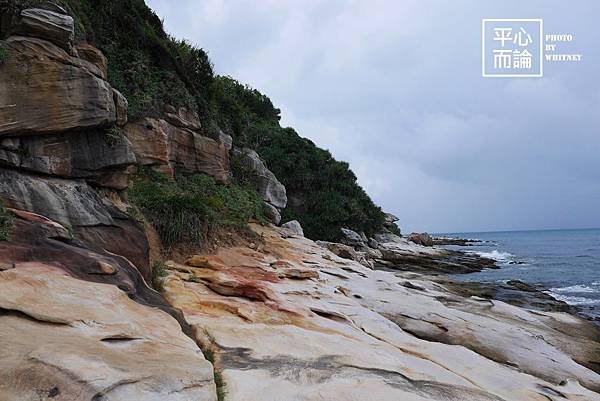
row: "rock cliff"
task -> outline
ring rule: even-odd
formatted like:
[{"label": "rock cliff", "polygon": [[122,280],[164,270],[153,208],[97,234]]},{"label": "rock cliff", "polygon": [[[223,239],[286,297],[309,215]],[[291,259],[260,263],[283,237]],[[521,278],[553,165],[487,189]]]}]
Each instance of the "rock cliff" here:
[{"label": "rock cliff", "polygon": [[[0,401],[67,400],[377,400],[600,400],[600,346],[598,328],[574,315],[568,307],[517,282],[493,289],[455,283],[441,273],[466,273],[496,267],[491,260],[438,248],[424,235],[402,238],[394,216],[375,208],[360,187],[341,185],[354,191],[362,206],[353,208],[366,221],[355,226],[324,230],[344,243],[307,240],[300,222],[292,219],[277,228],[288,205],[287,189],[256,151],[217,127],[206,127],[199,108],[172,102],[146,103],[129,93],[129,100],[111,85],[111,61],[99,49],[76,35],[77,20],[54,3],[34,2],[41,8],[7,8],[0,2],[0,264]],[[314,169],[353,180],[353,174],[318,150]],[[299,200],[300,189],[315,183],[309,175],[289,199],[299,210],[306,206],[308,195]],[[130,112],[133,105],[148,104],[147,112]],[[178,244],[164,244],[164,237],[174,238]],[[253,93],[263,106],[271,103]],[[312,204],[308,211],[327,208]],[[370,206],[371,216],[359,208]],[[313,218],[310,232],[318,232]],[[315,150],[304,141],[304,151]]]}]

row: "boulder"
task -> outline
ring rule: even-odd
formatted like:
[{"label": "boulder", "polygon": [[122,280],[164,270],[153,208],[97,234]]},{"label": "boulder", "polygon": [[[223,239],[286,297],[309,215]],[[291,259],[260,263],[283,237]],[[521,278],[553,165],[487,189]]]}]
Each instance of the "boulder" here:
[{"label": "boulder", "polygon": [[72,17],[55,11],[37,8],[23,10],[13,23],[13,25],[10,30],[12,34],[27,36],[47,40],[60,47],[69,53],[71,52],[73,46],[74,32],[74,21]]},{"label": "boulder", "polygon": [[255,151],[247,148],[242,149],[234,149],[234,154],[238,157],[243,167],[248,170],[252,180],[260,196],[267,202],[280,209],[284,209],[287,204],[287,197],[285,188],[276,177],[266,166]]},{"label": "boulder", "polygon": [[334,254],[341,258],[355,261],[359,263],[364,266],[372,269],[375,265],[367,253],[359,251],[357,251],[352,247],[348,245],[338,243],[334,243],[325,241],[316,241],[317,244],[325,248]]},{"label": "boulder", "polygon": [[68,133],[57,135],[51,135],[0,139],[0,163],[34,172],[68,178],[83,178],[97,185],[118,189],[125,189],[128,185],[129,174],[132,166],[136,161],[131,145],[126,137],[108,139],[104,131],[96,130],[91,130],[84,132]]},{"label": "boulder", "polygon": [[277,208],[270,204],[266,202],[264,202],[264,208],[265,214],[267,218],[272,223],[275,225],[279,225],[279,224],[281,220],[281,216],[280,212]]},{"label": "boulder", "polygon": [[350,246],[363,246],[364,242],[363,238],[359,234],[352,230],[345,228],[341,228],[342,238],[342,243],[343,243]]},{"label": "boulder", "polygon": [[86,42],[75,44],[75,50],[79,58],[83,59],[96,66],[100,72],[102,78],[106,80],[108,73],[108,62],[105,56],[100,50]]},{"label": "boulder", "polygon": [[33,38],[19,37],[9,37],[3,44],[9,54],[4,63],[0,64],[0,105],[0,137],[34,134],[48,134],[77,129],[86,129],[114,124],[116,120],[116,113],[112,89],[108,83],[96,75],[96,68],[88,62],[68,55],[64,50],[47,41]]},{"label": "boulder", "polygon": [[411,233],[408,238],[408,240],[419,245],[428,246],[432,246],[434,245],[434,241],[432,237],[427,233]]},{"label": "boulder", "polygon": [[379,244],[378,241],[373,238],[369,238],[367,243],[369,247],[373,249],[377,249],[379,248]]},{"label": "boulder", "polygon": [[293,232],[293,233],[302,237],[304,237],[304,233],[301,224],[296,220],[292,220],[281,225],[281,227],[289,230]]},{"label": "boulder", "polygon": [[394,232],[400,233],[400,229],[396,223],[399,219],[399,218],[394,215],[390,213],[385,213],[385,215],[383,225],[385,229],[389,231]]},{"label": "boulder", "polygon": [[143,165],[150,166],[165,174],[172,176],[173,172],[169,164],[169,144],[167,134],[163,129],[160,120],[149,118],[145,118],[135,122],[129,122],[124,128],[125,135],[131,143],[138,163]]}]

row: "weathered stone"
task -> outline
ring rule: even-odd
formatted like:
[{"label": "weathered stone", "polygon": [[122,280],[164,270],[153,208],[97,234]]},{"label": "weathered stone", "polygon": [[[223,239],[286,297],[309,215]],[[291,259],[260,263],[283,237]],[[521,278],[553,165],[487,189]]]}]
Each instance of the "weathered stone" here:
[{"label": "weathered stone", "polygon": [[364,243],[363,239],[359,234],[352,230],[345,228],[341,228],[342,239],[341,241],[345,244],[351,246],[360,246],[364,245]]},{"label": "weathered stone", "polygon": [[[124,133],[131,143],[138,163],[149,166],[163,167],[162,172],[172,175],[172,170],[169,164],[169,144],[166,132],[163,129],[159,120],[149,118],[145,118],[139,121],[129,122],[124,128]],[[164,169],[164,167],[168,167],[168,169]]]},{"label": "weathered stone", "polygon": [[69,178],[83,178],[95,184],[116,189],[125,189],[128,185],[129,167],[137,162],[131,146],[127,138],[108,138],[105,132],[98,130],[69,133],[54,135],[34,136],[0,140],[0,163],[39,173]]},{"label": "weathered stone", "polygon": [[266,202],[264,202],[264,207],[265,215],[270,222],[278,226],[281,220],[281,215],[278,209],[276,208],[272,205]]},{"label": "weathered stone", "polygon": [[379,245],[379,244],[375,239],[371,238],[369,238],[367,243],[369,247],[371,247],[373,249],[378,249]]},{"label": "weathered stone", "polygon": [[116,122],[116,113],[111,86],[88,69],[91,64],[83,60],[69,56],[64,50],[44,40],[21,37],[10,37],[3,44],[9,54],[7,58],[0,66],[0,128],[0,136],[10,136],[32,134],[47,134],[76,129],[87,129],[99,126],[107,126]]},{"label": "weathered stone", "polygon": [[177,109],[170,105],[166,105],[164,117],[166,121],[175,126],[179,128],[184,128],[196,131],[201,128],[201,124],[198,117],[197,113],[188,109],[184,107]]},{"label": "weathered stone", "polygon": [[0,399],[8,400],[58,399],[62,400],[87,399],[180,401],[184,400],[217,401],[211,364],[205,360],[195,343],[183,334],[177,321],[162,311],[136,303],[124,292],[115,286],[84,281],[67,276],[60,266],[44,263],[19,264],[15,269],[0,272],[0,308],[4,313],[0,314],[0,343],[3,347],[0,362]]},{"label": "weathered stone", "polygon": [[281,225],[281,227],[289,230],[296,235],[303,237],[304,237],[304,234],[303,229],[300,223],[296,220],[292,220]]},{"label": "weathered stone", "polygon": [[[219,364],[229,400],[329,400],[336,401],[371,399],[380,401],[415,400],[537,401],[544,399],[599,400],[600,375],[590,369],[600,348],[596,339],[598,331],[590,324],[568,314],[532,312],[496,301],[457,296],[429,278],[413,273],[372,271],[351,260],[344,261],[307,239],[288,236],[286,230],[255,225],[253,229],[264,239],[260,249],[249,252],[245,246],[219,249],[216,256],[220,261],[215,270],[171,264],[165,283],[165,297],[175,306],[183,310],[198,342],[210,346]],[[286,273],[294,267],[317,272],[320,280],[297,278]]]},{"label": "weathered stone", "polygon": [[66,51],[70,53],[72,49],[74,36],[74,21],[71,16],[53,11],[52,10],[39,9],[26,9],[21,11],[18,22],[11,30],[13,34],[28,36],[48,40]]},{"label": "weathered stone", "polygon": [[119,127],[123,127],[127,123],[128,119],[128,101],[120,92],[113,88],[113,100],[115,105],[116,111],[116,123]]},{"label": "weathered stone", "polygon": [[427,233],[411,233],[408,237],[409,241],[413,242],[419,245],[428,246],[433,246],[434,244],[433,238]]},{"label": "weathered stone", "polygon": [[279,181],[272,172],[268,169],[255,151],[246,148],[241,150],[234,148],[234,154],[240,159],[242,166],[248,170],[251,176],[256,188],[263,199],[267,202],[280,209],[284,209],[287,203],[286,189]]},{"label": "weathered stone", "polygon": [[106,199],[99,196],[85,181],[37,176],[11,170],[0,169],[0,197],[5,202],[6,206],[39,214],[68,227],[71,227],[77,239],[86,243],[89,247],[98,251],[107,251],[121,255],[126,258],[137,267],[144,277],[149,278],[149,245],[145,234],[141,226],[119,210]]},{"label": "weathered stone", "polygon": [[179,128],[163,120],[160,123],[168,139],[169,147],[169,160],[174,170],[189,174],[196,173],[204,173],[213,177],[218,181],[222,183],[228,183],[230,180],[228,152],[226,148],[214,140],[196,133],[188,129]]},{"label": "weathered stone", "polygon": [[139,164],[148,165],[159,171],[172,175],[175,170],[186,174],[203,173],[213,176],[219,182],[228,183],[230,178],[228,152],[225,146],[210,138],[205,137],[190,130],[179,128],[164,120],[156,120],[147,118],[138,122],[127,124],[124,129],[126,135],[131,142]]},{"label": "weathered stone", "polygon": [[54,178],[49,178],[30,175],[11,170],[0,169],[0,196],[7,206],[36,213],[67,226],[82,226],[111,225],[114,221],[99,196],[83,181],[77,181]]},{"label": "weathered stone", "polygon": [[223,131],[219,130],[218,142],[220,142],[229,152],[232,148],[233,140],[231,136],[229,135],[224,133]]},{"label": "weathered stone", "polygon": [[108,69],[108,62],[105,56],[100,50],[93,46],[88,43],[83,42],[75,45],[75,49],[79,58],[83,59],[96,66],[99,72],[101,77],[105,80],[107,79]]}]

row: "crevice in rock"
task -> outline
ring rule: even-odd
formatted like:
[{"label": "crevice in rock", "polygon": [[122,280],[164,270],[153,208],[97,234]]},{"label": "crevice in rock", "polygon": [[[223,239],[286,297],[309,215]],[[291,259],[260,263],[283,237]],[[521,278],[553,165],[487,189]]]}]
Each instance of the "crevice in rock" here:
[{"label": "crevice in rock", "polygon": [[13,316],[35,322],[39,324],[57,326],[68,326],[69,322],[59,319],[44,318],[44,317],[32,315],[17,309],[9,309],[0,307],[0,316]]}]

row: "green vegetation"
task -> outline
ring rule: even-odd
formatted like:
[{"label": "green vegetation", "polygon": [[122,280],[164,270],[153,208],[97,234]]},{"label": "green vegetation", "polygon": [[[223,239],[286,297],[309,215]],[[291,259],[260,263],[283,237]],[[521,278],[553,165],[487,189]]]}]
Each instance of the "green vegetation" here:
[{"label": "green vegetation", "polygon": [[105,133],[104,139],[108,145],[112,147],[113,146],[123,140],[124,136],[124,132],[123,131],[120,127],[116,126],[111,126],[113,127],[108,128]]},{"label": "green vegetation", "polygon": [[[312,142],[299,136],[293,129],[279,126],[280,110],[276,108],[268,97],[230,77],[215,76],[207,53],[185,41],[175,40],[164,32],[162,22],[145,4],[143,0],[100,1],[84,0],[55,0],[75,17],[77,38],[86,40],[100,48],[108,58],[109,82],[128,99],[130,119],[159,114],[164,103],[198,112],[205,135],[212,136],[220,129],[233,137],[235,146],[254,148],[287,189],[290,198],[294,199],[283,212],[283,220],[296,219],[300,221],[308,238],[334,240],[339,238],[341,227],[347,227],[359,232],[363,231],[368,235],[381,228],[384,215],[358,184],[347,163],[336,161],[328,151],[319,148]],[[171,242],[180,237],[182,230],[197,229],[211,222],[212,208],[200,211],[200,203],[193,207],[195,216],[188,219],[183,207],[165,211],[162,219],[158,213],[154,218],[158,220],[176,219],[171,223],[163,221],[161,225],[166,241]],[[0,14],[39,3],[44,0],[0,0]],[[231,160],[236,182],[242,186],[248,183],[243,171]]]},{"label": "green vegetation", "polygon": [[217,184],[212,177],[202,174],[187,176],[179,176],[173,181],[160,174],[141,167],[139,172],[128,192],[130,201],[137,206],[157,230],[164,245],[170,249],[174,245],[183,241],[204,242],[213,228],[224,226],[244,228],[252,217],[262,223],[266,223],[262,202],[255,190],[236,184],[228,186]]},{"label": "green vegetation", "polygon": [[0,241],[9,241],[10,237],[14,223],[14,215],[10,212],[6,210],[0,201]]},{"label": "green vegetation", "polygon": [[0,43],[0,65],[2,65],[8,57],[8,51],[4,45]]},{"label": "green vegetation", "polygon": [[222,401],[225,399],[226,391],[226,385],[223,379],[220,371],[216,368],[215,363],[215,355],[213,349],[207,347],[202,349],[204,356],[213,366],[214,383],[216,384],[218,401]]},{"label": "green vegetation", "polygon": [[154,289],[159,292],[163,292],[163,279],[168,275],[166,267],[162,262],[157,261],[153,263],[151,271],[151,284]]}]

